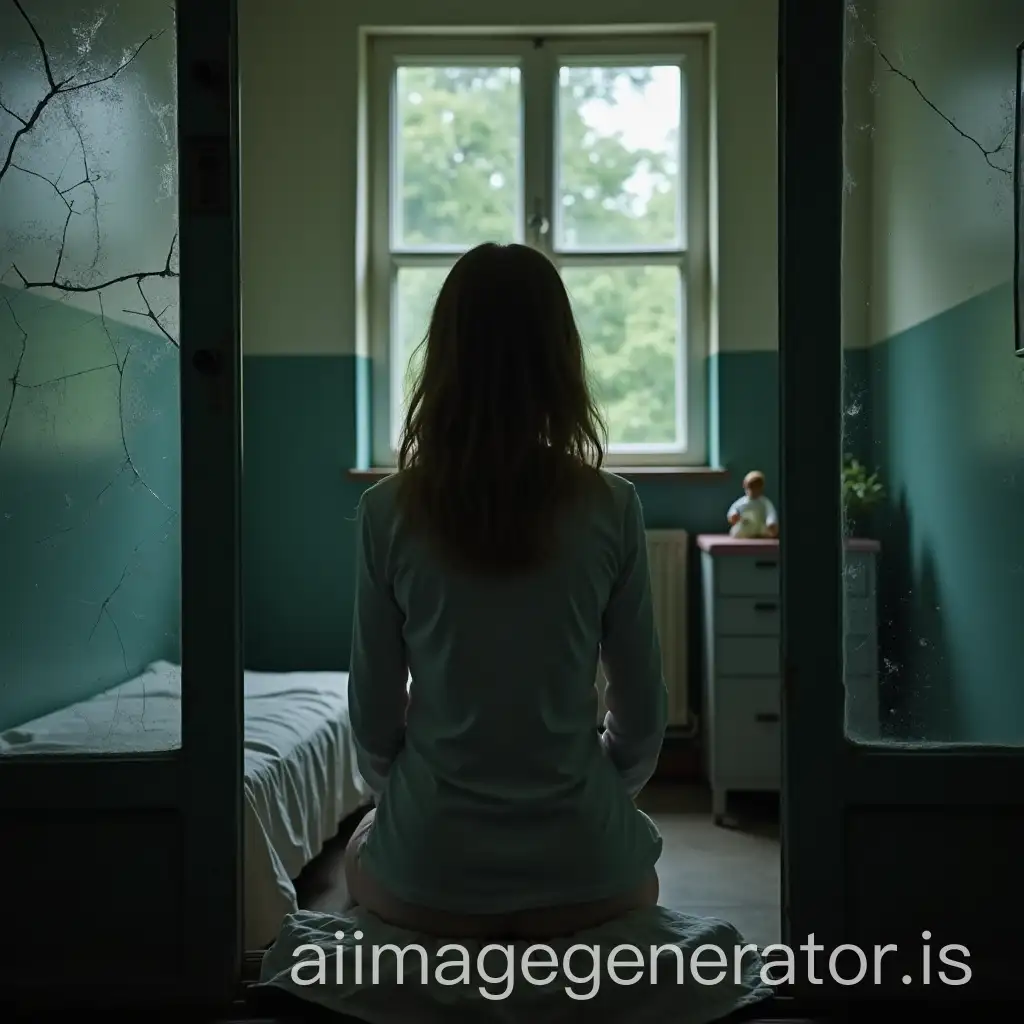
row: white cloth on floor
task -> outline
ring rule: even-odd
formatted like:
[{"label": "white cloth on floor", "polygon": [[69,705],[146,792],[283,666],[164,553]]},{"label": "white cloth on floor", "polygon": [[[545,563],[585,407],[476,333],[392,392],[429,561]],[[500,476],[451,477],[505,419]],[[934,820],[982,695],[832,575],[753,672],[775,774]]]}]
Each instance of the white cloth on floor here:
[{"label": "white cloth on floor", "polygon": [[357,907],[341,916],[302,910],[289,916],[277,940],[264,956],[260,982],[331,1010],[371,1024],[406,1022],[494,1021],[503,1024],[552,1024],[570,1019],[627,1021],[631,1024],[660,1024],[667,1019],[686,1024],[707,1024],[773,994],[761,975],[763,963],[753,944],[746,944],[733,926],[717,919],[694,917],[660,907],[639,910],[613,922],[541,944],[518,942],[503,944],[432,938],[392,927]]}]

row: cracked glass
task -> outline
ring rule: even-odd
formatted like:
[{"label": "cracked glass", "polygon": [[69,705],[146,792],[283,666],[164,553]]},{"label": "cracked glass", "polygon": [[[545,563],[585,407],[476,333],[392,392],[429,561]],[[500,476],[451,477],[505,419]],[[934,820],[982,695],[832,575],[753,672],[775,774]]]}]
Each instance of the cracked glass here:
[{"label": "cracked glass", "polygon": [[844,308],[843,453],[846,733],[853,742],[927,749],[936,745],[1019,746],[1024,740],[1024,541],[1014,519],[1024,495],[1024,364],[1013,355],[1013,183],[1016,47],[1024,35],[1024,5],[998,0],[950,5],[900,0],[847,7],[844,234]]},{"label": "cracked glass", "polygon": [[180,547],[178,509],[180,488],[175,67],[174,6],[158,0],[116,5],[70,4],[39,0],[0,0],[0,482],[0,756],[157,752],[180,747]]}]

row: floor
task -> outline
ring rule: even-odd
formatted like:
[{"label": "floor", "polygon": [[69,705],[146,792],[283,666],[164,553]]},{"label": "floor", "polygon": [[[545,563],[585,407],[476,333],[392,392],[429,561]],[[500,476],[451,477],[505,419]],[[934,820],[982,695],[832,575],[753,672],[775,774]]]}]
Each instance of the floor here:
[{"label": "floor", "polygon": [[662,905],[685,913],[725,919],[737,928],[745,940],[762,946],[781,941],[780,852],[777,797],[766,798],[759,794],[741,795],[730,799],[729,811],[735,827],[723,828],[715,825],[711,814],[710,793],[702,787],[656,786],[642,792],[639,806],[655,820],[663,836],[664,850],[658,865]]},{"label": "floor", "polygon": [[[729,806],[737,827],[724,829],[715,825],[710,812],[710,794],[699,786],[653,785],[642,793],[639,805],[656,821],[664,839],[664,851],[658,867],[661,884],[661,905],[691,914],[721,918],[733,923],[746,941],[764,945],[780,941],[780,867],[777,799],[737,798]],[[355,822],[350,822],[296,881],[300,907],[337,912],[348,902],[341,866],[344,844]]]}]

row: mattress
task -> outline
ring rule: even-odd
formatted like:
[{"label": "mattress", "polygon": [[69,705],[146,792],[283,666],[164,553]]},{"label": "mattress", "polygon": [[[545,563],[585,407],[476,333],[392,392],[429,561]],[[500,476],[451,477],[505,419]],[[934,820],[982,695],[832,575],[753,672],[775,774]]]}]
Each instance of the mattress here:
[{"label": "mattress", "polygon": [[[286,915],[297,909],[293,880],[336,832],[340,821],[370,800],[371,793],[358,772],[349,726],[347,699],[347,673],[260,673],[247,671],[244,676],[245,948],[259,949],[274,940]],[[95,697],[0,734],[0,755],[123,755],[162,752],[180,746],[181,668],[168,662],[156,662],[141,675]]]}]

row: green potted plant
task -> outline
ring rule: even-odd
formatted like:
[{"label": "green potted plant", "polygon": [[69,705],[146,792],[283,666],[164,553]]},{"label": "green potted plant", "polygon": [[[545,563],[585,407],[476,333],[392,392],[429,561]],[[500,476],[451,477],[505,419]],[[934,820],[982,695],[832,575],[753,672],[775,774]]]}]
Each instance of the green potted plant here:
[{"label": "green potted plant", "polygon": [[851,454],[845,454],[842,475],[842,496],[846,528],[851,535],[863,526],[869,513],[886,495],[878,471],[869,471],[866,466]]}]

